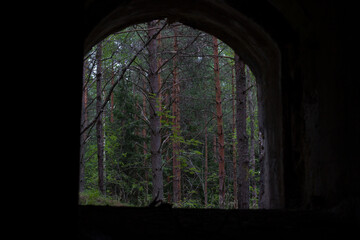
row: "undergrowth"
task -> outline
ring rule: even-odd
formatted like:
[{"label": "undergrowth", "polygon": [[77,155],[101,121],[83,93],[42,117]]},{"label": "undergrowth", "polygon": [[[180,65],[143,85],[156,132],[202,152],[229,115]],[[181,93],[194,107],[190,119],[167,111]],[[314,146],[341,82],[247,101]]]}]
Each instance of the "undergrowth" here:
[{"label": "undergrowth", "polygon": [[103,195],[98,191],[90,190],[86,190],[86,191],[79,193],[79,205],[89,205],[108,206],[131,206],[128,204],[122,203],[118,200],[109,196],[105,196]]}]

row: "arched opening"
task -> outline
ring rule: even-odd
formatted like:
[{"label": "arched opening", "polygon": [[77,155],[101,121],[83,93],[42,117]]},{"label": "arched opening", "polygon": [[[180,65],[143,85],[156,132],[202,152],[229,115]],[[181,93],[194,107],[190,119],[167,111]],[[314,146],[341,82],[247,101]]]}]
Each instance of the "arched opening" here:
[{"label": "arched opening", "polygon": [[[161,1],[154,1],[152,5],[148,5],[143,1],[133,1],[124,7],[119,7],[103,19],[90,33],[86,39],[84,47],[84,52],[88,52],[90,48],[110,34],[125,28],[133,24],[158,19],[167,18],[174,22],[180,22],[211,34],[219,38],[235,50],[238,54],[252,69],[257,80],[259,104],[259,127],[263,135],[264,150],[265,154],[263,162],[264,168],[263,174],[264,180],[264,190],[261,197],[260,207],[265,208],[280,208],[284,205],[282,158],[282,119],[280,73],[280,56],[279,51],[276,45],[266,33],[256,24],[251,20],[230,8],[229,6],[207,1],[200,1],[193,3],[181,2],[181,3]],[[206,11],[203,9],[206,5]]]},{"label": "arched opening", "polygon": [[[236,211],[172,209],[168,210],[149,208],[124,208],[78,207],[80,214],[75,210],[72,220],[79,216],[84,237],[109,235],[116,236],[126,233],[149,237],[160,235],[169,238],[180,235],[188,237],[208,236],[221,238],[257,234],[263,232],[267,237],[271,234],[288,237],[290,232],[302,236],[314,235],[314,229],[319,236],[350,232],[357,227],[349,221],[358,220],[358,205],[359,189],[353,186],[359,180],[357,155],[359,111],[352,106],[359,96],[353,85],[357,69],[352,61],[355,43],[354,18],[354,7],[348,4],[339,5],[335,2],[311,1],[279,1],[255,0],[251,1],[215,0],[184,1],[164,0],[85,0],[83,34],[78,44],[87,52],[92,46],[112,33],[137,23],[168,17],[195,27],[217,36],[239,52],[252,69],[257,77],[262,105],[261,125],[265,132],[266,163],[268,170],[265,175],[267,185],[264,191],[264,208],[291,208],[296,211]],[[70,187],[77,188],[77,178],[73,182]],[[73,164],[77,162],[77,158],[66,161]],[[81,69],[79,53],[77,69]],[[333,221],[333,216],[342,220]],[[66,86],[61,94],[70,88]],[[81,94],[79,86],[78,99]],[[73,106],[73,102],[65,106]]]},{"label": "arched opening", "polygon": [[[263,191],[263,179],[260,171],[264,154],[260,147],[258,121],[258,112],[256,80],[250,69],[234,52],[229,46],[215,37],[177,22],[169,24],[167,20],[155,20],[147,23],[135,25],[109,36],[95,46],[84,58],[83,102],[82,123],[82,134],[80,163],[80,204],[104,204],[140,206],[147,206],[156,195],[156,188],[152,169],[154,164],[152,160],[158,152],[161,165],[161,199],[178,207],[209,208],[258,208],[259,193]],[[157,128],[159,131],[159,139],[152,138]],[[159,116],[158,123],[152,122],[155,115]],[[156,150],[155,145],[160,145],[160,151]],[[155,32],[156,38],[152,37]]]}]

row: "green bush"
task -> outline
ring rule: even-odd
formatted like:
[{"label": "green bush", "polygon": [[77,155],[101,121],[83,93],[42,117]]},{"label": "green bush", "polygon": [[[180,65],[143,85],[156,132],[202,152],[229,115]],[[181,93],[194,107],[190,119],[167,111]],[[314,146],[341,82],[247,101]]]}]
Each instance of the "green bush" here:
[{"label": "green bush", "polygon": [[98,191],[100,190],[87,190],[79,194],[79,204],[82,205],[98,205],[117,206],[129,206],[122,203],[117,200],[110,197],[104,196]]}]

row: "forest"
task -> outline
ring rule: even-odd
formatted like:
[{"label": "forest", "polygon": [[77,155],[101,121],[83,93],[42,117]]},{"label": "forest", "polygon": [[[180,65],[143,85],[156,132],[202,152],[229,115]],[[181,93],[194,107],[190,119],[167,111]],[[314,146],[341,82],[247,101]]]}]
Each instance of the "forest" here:
[{"label": "forest", "polygon": [[259,195],[262,190],[262,178],[260,165],[262,160],[261,134],[258,127],[258,107],[256,79],[250,69],[229,46],[215,37],[177,22],[169,22],[165,19],[134,25],[110,35],[94,46],[86,55],[83,62],[83,88],[81,122],[79,200],[79,205],[148,206],[151,202],[170,203],[172,207],[191,208],[253,209],[258,208]]}]

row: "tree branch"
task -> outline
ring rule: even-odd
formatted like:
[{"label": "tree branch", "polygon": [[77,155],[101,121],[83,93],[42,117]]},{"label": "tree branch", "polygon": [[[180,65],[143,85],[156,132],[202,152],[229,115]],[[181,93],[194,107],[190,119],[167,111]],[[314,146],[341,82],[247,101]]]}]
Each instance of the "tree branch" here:
[{"label": "tree branch", "polygon": [[97,120],[104,110],[105,107],[109,100],[110,100],[111,96],[112,93],[117,84],[123,79],[125,73],[130,66],[135,60],[140,53],[148,46],[153,39],[157,39],[156,38],[160,32],[164,29],[167,24],[166,22],[152,37],[148,39],[148,40],[142,47],[133,57],[123,69],[119,77],[115,83],[114,81],[114,83],[110,89],[108,94],[105,99],[103,104],[102,105],[100,110],[92,121],[85,127],[81,130],[80,135],[81,135],[88,129],[93,125],[95,124]]}]

